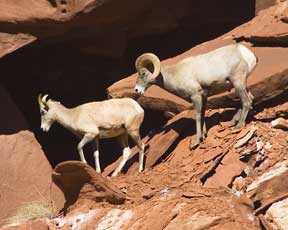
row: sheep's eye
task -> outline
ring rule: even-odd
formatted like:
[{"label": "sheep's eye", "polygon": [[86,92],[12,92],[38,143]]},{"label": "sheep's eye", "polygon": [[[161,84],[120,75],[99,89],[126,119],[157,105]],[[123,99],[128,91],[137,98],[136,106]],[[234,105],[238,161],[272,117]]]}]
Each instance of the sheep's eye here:
[{"label": "sheep's eye", "polygon": [[40,114],[43,115],[44,115],[48,112],[44,110],[40,110]]}]

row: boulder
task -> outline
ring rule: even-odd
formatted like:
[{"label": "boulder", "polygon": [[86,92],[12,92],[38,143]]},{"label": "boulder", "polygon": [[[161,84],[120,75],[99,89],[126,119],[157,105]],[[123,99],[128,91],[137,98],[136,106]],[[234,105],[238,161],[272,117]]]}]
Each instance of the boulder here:
[{"label": "boulder", "polygon": [[54,183],[63,191],[66,200],[65,207],[64,211],[67,212],[72,210],[81,206],[85,203],[90,207],[92,207],[94,203],[104,201],[106,201],[112,204],[122,204],[126,199],[124,194],[110,181],[103,177],[99,174],[90,166],[79,161],[67,161],[61,163],[56,166],[54,172],[52,176]]},{"label": "boulder", "polygon": [[59,211],[63,206],[63,196],[60,190],[52,183],[51,176],[52,169],[41,147],[32,132],[28,131],[29,125],[21,112],[15,104],[5,88],[0,85],[0,103],[2,107],[0,118],[0,153],[2,157],[0,171],[0,225],[4,224],[5,221],[14,214],[19,207],[32,202],[43,202],[52,206],[55,212]]},{"label": "boulder", "polygon": [[52,169],[47,159],[35,137],[30,131],[21,131],[17,133],[9,135],[0,135],[0,151],[2,159],[0,169],[0,216],[1,216],[0,225],[3,225],[9,217],[13,216],[18,208],[27,204],[34,202],[43,202],[53,208],[56,214],[63,206],[64,201],[63,199],[63,195],[59,189],[53,184],[51,177]]}]

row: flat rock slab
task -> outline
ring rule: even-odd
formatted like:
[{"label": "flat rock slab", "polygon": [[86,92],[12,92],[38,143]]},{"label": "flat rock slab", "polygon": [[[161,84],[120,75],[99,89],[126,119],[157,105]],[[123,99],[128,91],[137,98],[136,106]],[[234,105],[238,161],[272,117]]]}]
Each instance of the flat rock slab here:
[{"label": "flat rock slab", "polygon": [[1,33],[0,31],[0,58],[1,58],[7,54],[13,52],[18,49],[36,40],[36,37],[32,36],[32,35],[20,33],[16,34]]},{"label": "flat rock slab", "polygon": [[288,198],[288,184],[287,179],[288,173],[287,171],[275,177],[262,183],[254,190],[253,191],[249,191],[247,195],[248,195],[251,200],[260,204],[260,207],[259,207],[253,212],[257,215],[264,213],[267,208],[274,203],[280,201],[280,200]]},{"label": "flat rock slab", "polygon": [[87,200],[91,203],[97,202],[106,201],[112,204],[122,204],[125,200],[125,195],[111,182],[107,179],[103,177],[99,174],[91,167],[87,164],[83,163],[79,161],[68,161],[60,163],[56,166],[52,175],[53,182],[63,191],[66,201],[65,207],[66,211],[72,204],[74,208],[83,202],[83,200]]}]

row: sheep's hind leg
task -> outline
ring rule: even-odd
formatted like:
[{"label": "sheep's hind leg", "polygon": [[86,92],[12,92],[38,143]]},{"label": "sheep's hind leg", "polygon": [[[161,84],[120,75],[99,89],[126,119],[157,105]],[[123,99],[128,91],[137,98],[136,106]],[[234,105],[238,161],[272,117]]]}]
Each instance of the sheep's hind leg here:
[{"label": "sheep's hind leg", "polygon": [[231,121],[232,126],[236,126],[237,124],[240,119],[242,113],[242,109],[240,109],[242,108],[238,109],[236,113],[234,115]]},{"label": "sheep's hind leg", "polygon": [[208,92],[204,92],[203,98],[202,109],[201,113],[202,129],[202,140],[206,139],[207,135],[207,129],[206,125],[205,112],[207,102],[207,98]]},{"label": "sheep's hind leg", "polygon": [[135,131],[129,132],[128,131],[129,135],[134,142],[136,144],[139,151],[139,165],[138,172],[142,172],[144,168],[144,153],[145,145],[141,139],[139,132],[139,130]]},{"label": "sheep's hind leg", "polygon": [[[241,117],[242,111],[241,107],[239,110],[238,108],[238,110],[233,117],[231,121],[232,126],[237,126],[237,124],[239,121]],[[250,109],[252,109],[252,101],[254,97],[253,96],[250,92],[248,92],[249,98],[250,103],[249,101],[250,105],[251,103]]]},{"label": "sheep's hind leg", "polygon": [[201,119],[202,115],[202,105],[203,107],[202,99],[202,95],[200,94],[196,94],[191,97],[196,114],[195,113],[196,127],[196,138],[193,142],[192,140],[189,147],[190,149],[191,150],[197,147],[201,142],[203,137],[202,128],[202,123]]},{"label": "sheep's hind leg", "polygon": [[128,144],[128,137],[127,133],[124,134],[118,137],[119,142],[123,150],[122,151],[123,154],[122,159],[118,166],[114,171],[112,175],[113,178],[119,174],[126,163],[131,153],[131,151]]},{"label": "sheep's hind leg", "polygon": [[247,89],[248,94],[252,105],[254,98],[254,97],[252,93]]},{"label": "sheep's hind leg", "polygon": [[[240,115],[239,120],[236,125],[235,127],[238,128],[240,128],[244,126],[249,111],[252,106],[252,101],[253,97],[251,93],[249,94],[246,88],[245,83],[246,82],[240,81],[235,81],[233,85],[239,96],[241,100],[242,105],[241,114],[239,111]],[[234,117],[238,118],[239,114],[237,115],[238,111]]]},{"label": "sheep's hind leg", "polygon": [[242,90],[239,93],[242,103],[242,113],[238,123],[237,122],[236,128],[240,128],[244,126],[245,124],[246,119],[249,111],[252,105],[252,102],[246,89]]},{"label": "sheep's hind leg", "polygon": [[80,157],[80,158],[83,163],[87,163],[87,162],[84,155],[83,151],[83,147],[88,143],[92,141],[95,137],[95,135],[88,133],[90,134],[85,134],[81,141],[79,143],[77,147]]},{"label": "sheep's hind leg", "polygon": [[99,158],[99,139],[97,138],[95,138],[95,148],[94,153],[95,165],[96,171],[97,173],[101,173],[101,170]]}]

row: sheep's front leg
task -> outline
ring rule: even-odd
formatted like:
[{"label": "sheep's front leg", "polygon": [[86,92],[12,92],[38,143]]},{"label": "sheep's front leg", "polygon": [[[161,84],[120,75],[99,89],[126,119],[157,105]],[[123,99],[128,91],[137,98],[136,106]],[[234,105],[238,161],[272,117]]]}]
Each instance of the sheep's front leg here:
[{"label": "sheep's front leg", "polygon": [[201,119],[202,115],[202,106],[203,104],[202,99],[202,95],[200,94],[195,94],[191,97],[195,111],[196,129],[196,139],[192,142],[190,144],[190,149],[193,149],[197,147],[201,142],[203,137],[202,130],[202,123]]},{"label": "sheep's front leg", "polygon": [[126,133],[121,136],[118,137],[120,144],[123,150],[122,149],[123,156],[122,154],[122,159],[118,166],[114,171],[112,175],[112,177],[114,177],[118,175],[121,171],[128,159],[131,153],[131,151],[128,145],[128,137],[127,133]]},{"label": "sheep's front leg", "polygon": [[96,136],[95,141],[95,149],[94,153],[95,165],[96,171],[97,173],[101,173],[100,161],[99,160],[99,140]]},{"label": "sheep's front leg", "polygon": [[95,135],[88,133],[90,134],[85,134],[81,141],[79,143],[77,147],[80,157],[80,158],[83,163],[87,163],[86,159],[85,159],[83,151],[83,147],[88,143],[92,141],[95,137]]}]

